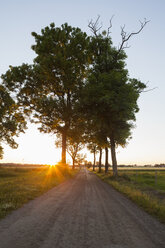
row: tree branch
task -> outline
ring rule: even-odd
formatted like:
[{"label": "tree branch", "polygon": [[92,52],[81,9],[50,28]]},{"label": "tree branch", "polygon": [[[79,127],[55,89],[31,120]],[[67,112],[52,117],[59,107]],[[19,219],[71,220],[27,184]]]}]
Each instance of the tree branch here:
[{"label": "tree branch", "polygon": [[147,92],[152,91],[158,88],[159,87],[154,87],[154,88],[147,90],[142,91],[142,93],[146,93]]},{"label": "tree branch", "polygon": [[90,22],[89,20],[88,26],[92,32],[93,32],[96,37],[99,36],[97,34],[100,29],[102,28],[102,23],[100,26],[99,22],[100,16],[99,14],[95,22],[94,22],[92,18]]},{"label": "tree branch", "polygon": [[107,37],[109,37],[110,32],[111,34],[110,30],[112,27],[112,20],[114,16],[115,15],[113,15],[110,20],[110,22],[109,20],[110,24],[107,31]]},{"label": "tree branch", "polygon": [[[88,24],[88,26],[92,32],[97,38],[98,34],[98,31],[102,28],[102,24],[99,23],[100,16],[99,14],[95,22],[94,23],[93,19],[90,20]],[[108,28],[107,31],[107,37],[109,37],[110,32],[111,34],[110,30],[112,27],[112,20],[114,16],[115,15],[113,15],[110,20],[109,23],[110,23]]]},{"label": "tree branch", "polygon": [[144,28],[149,21],[146,20],[146,17],[143,22],[139,21],[141,25],[138,31],[130,33],[127,33],[125,30],[125,24],[122,28],[121,26],[121,36],[122,40],[118,50],[118,54],[117,52],[118,55],[121,51],[122,50],[126,48],[129,48],[128,43],[127,43],[131,37],[140,33]]}]

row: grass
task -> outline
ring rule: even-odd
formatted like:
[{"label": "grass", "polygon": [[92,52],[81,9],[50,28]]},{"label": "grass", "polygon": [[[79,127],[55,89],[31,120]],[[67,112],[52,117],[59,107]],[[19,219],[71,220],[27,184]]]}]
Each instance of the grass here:
[{"label": "grass", "polygon": [[67,168],[63,168],[59,166],[54,167],[32,168],[0,168],[0,218],[4,217],[12,211],[22,206],[22,205],[46,192],[53,187],[61,183],[67,179],[73,177],[77,172],[77,170],[73,171],[72,169]]},{"label": "grass", "polygon": [[108,174],[102,173],[101,174],[96,172],[96,173],[100,178],[106,182],[111,185],[120,192],[123,193],[134,202],[139,206],[143,208],[145,211],[154,216],[158,218],[161,222],[165,223],[165,170],[156,171],[157,175],[155,175],[155,170],[142,170],[138,169],[140,170],[123,170],[119,171],[119,175],[118,178],[114,178],[111,170],[110,172],[109,170]]}]

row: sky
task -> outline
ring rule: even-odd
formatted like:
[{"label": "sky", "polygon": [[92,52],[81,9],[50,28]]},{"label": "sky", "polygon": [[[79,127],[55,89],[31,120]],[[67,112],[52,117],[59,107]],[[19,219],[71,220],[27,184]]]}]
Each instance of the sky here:
[{"label": "sky", "polygon": [[[139,35],[133,37],[129,42],[130,47],[126,51],[128,57],[126,61],[130,77],[138,79],[147,84],[149,89],[155,89],[141,94],[138,103],[140,110],[136,117],[135,127],[132,131],[132,138],[126,147],[117,149],[117,159],[119,164],[136,164],[141,165],[148,164],[165,163],[165,82],[164,76],[165,66],[164,57],[165,59],[165,30],[164,26],[165,22],[165,0],[137,0],[139,1],[126,0],[62,0],[0,0],[0,74],[5,73],[8,69],[9,65],[17,66],[23,63],[33,63],[36,54],[32,51],[31,46],[35,43],[31,34],[32,30],[40,34],[40,30],[53,22],[59,27],[66,22],[72,26],[78,27],[89,34],[91,34],[87,24],[91,19],[95,20],[99,14],[103,29],[106,30],[109,24],[109,20],[113,17],[111,33],[112,41],[115,46],[119,46],[121,39],[121,26],[125,25],[125,29],[128,33],[139,30],[140,24],[139,20],[143,21],[145,18],[150,21]],[[28,128],[25,134],[21,134],[16,140],[19,144],[19,148],[13,150],[3,143],[4,151],[4,158],[0,162],[29,163],[48,163],[53,164],[60,160],[61,155],[61,151],[55,148],[54,142],[56,138],[52,135],[42,134],[37,130],[37,126],[29,123]],[[91,155],[87,152],[87,159],[92,159]]]}]

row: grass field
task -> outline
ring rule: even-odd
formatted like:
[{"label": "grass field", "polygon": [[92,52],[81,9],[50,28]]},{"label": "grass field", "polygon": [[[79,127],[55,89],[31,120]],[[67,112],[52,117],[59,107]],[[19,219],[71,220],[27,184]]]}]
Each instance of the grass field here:
[{"label": "grass field", "polygon": [[[134,170],[128,169],[130,170],[119,170],[119,176],[122,178],[124,178],[133,183],[136,183],[137,187],[139,184],[140,188],[151,190],[154,190],[160,193],[165,193],[165,170],[161,169],[162,170],[157,169],[151,170],[153,169],[138,169]],[[111,174],[112,176],[112,171]]]},{"label": "grass field", "polygon": [[29,168],[0,168],[0,218],[4,217],[13,210],[17,209],[30,200],[31,200],[47,191],[53,187],[61,183],[65,180],[75,175],[77,171],[74,171],[70,169],[65,169],[61,167],[57,166],[53,167]]},{"label": "grass field", "polygon": [[100,174],[96,172],[96,174],[106,182],[113,186],[114,188],[123,193],[138,205],[146,211],[152,215],[156,217],[161,221],[165,223],[165,170],[145,169],[120,169],[119,172],[119,177],[116,179],[114,178],[111,169],[108,174],[102,173]]}]

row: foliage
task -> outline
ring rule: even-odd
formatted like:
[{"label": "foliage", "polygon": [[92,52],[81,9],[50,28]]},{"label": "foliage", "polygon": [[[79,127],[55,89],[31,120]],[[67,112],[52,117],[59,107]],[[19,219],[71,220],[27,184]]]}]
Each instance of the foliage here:
[{"label": "foliage", "polygon": [[17,144],[14,139],[14,136],[18,136],[21,131],[22,133],[25,128],[26,124],[23,116],[20,109],[14,100],[10,95],[6,88],[0,84],[0,158],[4,157],[3,156],[3,150],[2,143],[6,143],[12,147],[13,148],[17,148],[18,145]]},{"label": "foliage", "polygon": [[93,64],[85,86],[82,92],[81,102],[86,120],[94,126],[95,126],[95,130],[96,138],[95,143],[101,143],[102,147],[110,146],[111,148],[112,162],[115,174],[117,175],[117,164],[115,148],[118,145],[124,146],[131,134],[131,129],[135,120],[135,115],[138,111],[137,100],[141,92],[146,86],[138,80],[129,78],[128,72],[125,68],[126,64],[125,65],[126,53],[122,50],[119,52],[116,48],[112,46],[112,42],[110,38],[104,35],[104,33],[92,37],[91,42],[91,49],[93,49]]},{"label": "foliage", "polygon": [[[131,130],[136,119],[135,116],[139,109],[137,103],[140,94],[146,86],[138,80],[129,78],[129,76],[125,61],[127,57],[124,50],[126,41],[132,36],[139,33],[147,23],[147,21],[141,22],[141,27],[138,32],[130,33],[128,36],[123,27],[121,31],[122,41],[121,45],[118,49],[114,47],[110,36],[109,27],[107,32],[98,33],[99,29],[99,16],[96,22],[91,21],[88,25],[95,35],[89,37],[78,28],[74,28],[65,23],[60,27],[56,27],[53,23],[41,30],[41,35],[34,32],[32,34],[35,39],[35,44],[31,47],[37,55],[33,65],[22,64],[22,66],[12,67],[2,76],[3,84],[9,89],[15,91],[19,105],[23,107],[25,115],[30,115],[33,122],[41,124],[39,130],[46,133],[58,133],[62,139],[61,141],[62,151],[62,162],[66,164],[66,147],[74,160],[78,151],[78,147],[85,142],[98,148],[105,148],[108,156],[108,147],[111,147],[111,152],[114,175],[117,175],[116,147],[120,145],[124,147],[131,136]],[[83,123],[82,128],[79,128],[79,123]]]},{"label": "foliage", "polygon": [[66,160],[66,139],[68,130],[72,124],[76,114],[75,109],[79,90],[83,87],[84,79],[86,75],[88,62],[89,58],[88,53],[88,43],[89,39],[86,34],[78,28],[74,28],[65,23],[60,27],[55,27],[54,22],[48,27],[42,29],[40,34],[33,32],[32,34],[35,39],[36,44],[31,47],[37,55],[32,66],[24,64],[18,67],[12,67],[2,76],[3,82],[8,88],[16,91],[19,101],[25,108],[27,114],[32,113],[32,121],[40,124],[39,131],[47,133],[61,133],[63,138],[62,149],[63,147],[62,159],[65,164]]}]

